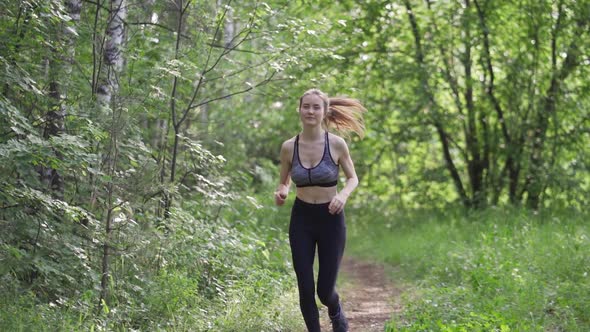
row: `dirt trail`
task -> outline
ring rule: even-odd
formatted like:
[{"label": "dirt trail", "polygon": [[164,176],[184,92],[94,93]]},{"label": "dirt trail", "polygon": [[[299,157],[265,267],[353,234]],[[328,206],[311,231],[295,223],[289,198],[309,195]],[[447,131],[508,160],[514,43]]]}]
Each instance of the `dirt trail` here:
[{"label": "dirt trail", "polygon": [[[393,313],[401,311],[400,289],[396,288],[392,282],[387,276],[383,266],[350,257],[344,257],[339,274],[347,281],[343,285],[339,287],[338,291],[342,299],[344,310],[349,320],[350,332],[371,332],[384,331],[385,323],[391,318]],[[322,331],[331,331],[331,327],[328,318],[322,322]],[[325,312],[320,315],[325,318],[327,315]]]}]

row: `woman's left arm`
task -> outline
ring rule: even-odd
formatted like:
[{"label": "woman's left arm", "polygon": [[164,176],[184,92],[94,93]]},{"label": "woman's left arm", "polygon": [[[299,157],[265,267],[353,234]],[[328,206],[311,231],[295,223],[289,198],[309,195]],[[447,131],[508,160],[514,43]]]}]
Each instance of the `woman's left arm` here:
[{"label": "woman's left arm", "polygon": [[342,212],[348,198],[352,192],[358,185],[359,181],[349,151],[348,147],[344,139],[340,138],[339,137],[337,146],[339,151],[339,164],[341,165],[346,177],[346,184],[338,194],[331,200],[329,207],[329,212],[332,214],[337,214]]}]

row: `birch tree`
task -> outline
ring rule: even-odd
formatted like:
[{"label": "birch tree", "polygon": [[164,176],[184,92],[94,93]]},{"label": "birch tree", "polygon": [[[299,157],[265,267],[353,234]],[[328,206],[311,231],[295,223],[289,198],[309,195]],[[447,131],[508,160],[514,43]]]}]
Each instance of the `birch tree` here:
[{"label": "birch tree", "polygon": [[110,115],[111,120],[108,145],[106,149],[106,156],[103,158],[107,176],[105,209],[104,238],[102,258],[100,305],[109,303],[109,283],[111,275],[110,267],[111,251],[111,241],[113,214],[116,206],[114,180],[119,152],[119,136],[122,129],[120,120],[122,112],[117,99],[119,88],[119,75],[123,68],[124,60],[122,54],[125,37],[124,21],[127,14],[127,5],[125,0],[110,0],[108,23],[106,30],[104,47],[102,51],[103,61],[97,93],[97,99],[100,111]]}]

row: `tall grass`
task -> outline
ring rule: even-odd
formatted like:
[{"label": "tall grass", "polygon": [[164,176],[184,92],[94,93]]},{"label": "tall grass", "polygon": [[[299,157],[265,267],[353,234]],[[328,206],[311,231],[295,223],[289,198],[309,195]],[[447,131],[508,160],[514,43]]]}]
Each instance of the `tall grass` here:
[{"label": "tall grass", "polygon": [[393,278],[405,285],[404,311],[389,322],[387,331],[536,331],[590,331],[590,231],[588,214],[569,211],[548,211],[538,214],[516,209],[490,209],[484,212],[465,213],[458,211],[424,211],[386,215],[363,211],[354,211],[356,221],[350,224],[350,252],[398,266]]}]

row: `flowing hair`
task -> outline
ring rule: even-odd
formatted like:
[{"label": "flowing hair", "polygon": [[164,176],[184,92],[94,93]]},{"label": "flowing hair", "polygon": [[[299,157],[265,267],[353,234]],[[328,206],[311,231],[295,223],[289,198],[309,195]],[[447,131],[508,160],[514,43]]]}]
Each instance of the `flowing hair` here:
[{"label": "flowing hair", "polygon": [[327,94],[318,89],[314,88],[306,91],[300,98],[300,108],[304,96],[311,95],[316,95],[320,97],[324,103],[325,114],[323,124],[328,129],[334,128],[337,131],[347,136],[352,132],[356,133],[360,138],[364,137],[365,128],[364,124],[363,113],[367,112],[366,108],[356,99],[344,97],[335,97],[329,98]]}]

